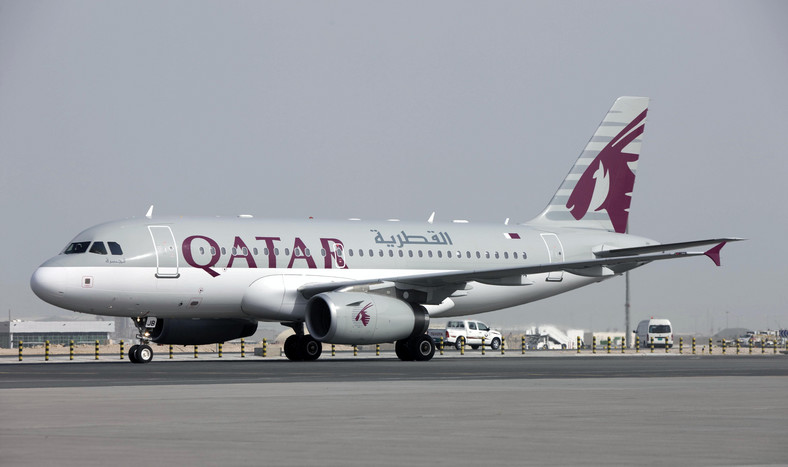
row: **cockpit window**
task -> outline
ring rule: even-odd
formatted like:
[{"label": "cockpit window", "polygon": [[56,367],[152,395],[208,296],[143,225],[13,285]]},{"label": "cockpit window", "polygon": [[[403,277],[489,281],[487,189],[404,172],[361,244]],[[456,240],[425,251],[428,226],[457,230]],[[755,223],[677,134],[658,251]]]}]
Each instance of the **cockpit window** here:
[{"label": "cockpit window", "polygon": [[92,253],[96,254],[107,255],[107,251],[105,246],[103,242],[94,242],[89,252]]},{"label": "cockpit window", "polygon": [[64,254],[77,254],[86,252],[91,242],[73,242],[65,249]]},{"label": "cockpit window", "polygon": [[116,242],[107,242],[111,253],[113,255],[123,255],[123,252],[121,246]]}]

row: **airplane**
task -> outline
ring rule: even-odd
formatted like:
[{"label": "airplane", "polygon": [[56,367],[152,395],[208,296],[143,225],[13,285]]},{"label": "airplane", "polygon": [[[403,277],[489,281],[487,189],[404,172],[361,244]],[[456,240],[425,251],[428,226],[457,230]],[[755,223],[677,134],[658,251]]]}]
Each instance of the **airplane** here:
[{"label": "airplane", "polygon": [[[150,343],[188,345],[223,342],[253,335],[260,321],[279,322],[295,331],[284,343],[285,356],[291,361],[313,361],[320,357],[323,344],[370,344],[394,342],[397,357],[404,361],[427,361],[433,357],[436,345],[427,332],[430,319],[476,314],[521,305],[606,280],[654,261],[706,255],[719,267],[721,247],[740,238],[723,238],[667,243],[627,234],[628,216],[649,101],[646,97],[621,97],[616,100],[542,214],[523,224],[476,224],[465,221],[434,222],[434,212],[426,222],[375,221],[273,220],[244,215],[236,217],[156,217],[152,205],[146,216],[103,223],[79,233],[61,253],[44,262],[31,277],[31,289],[41,299],[56,306],[83,313],[131,318],[140,332],[128,355],[132,363],[149,363],[154,356]],[[706,251],[687,251],[701,245],[715,245]]]}]

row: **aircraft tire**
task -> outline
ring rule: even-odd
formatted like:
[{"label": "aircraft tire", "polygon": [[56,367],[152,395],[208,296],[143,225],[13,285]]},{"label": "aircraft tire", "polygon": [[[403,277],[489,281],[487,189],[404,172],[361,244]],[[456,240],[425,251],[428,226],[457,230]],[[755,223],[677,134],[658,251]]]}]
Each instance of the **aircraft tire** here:
[{"label": "aircraft tire", "polygon": [[135,353],[136,358],[138,363],[149,363],[153,359],[154,353],[152,349],[149,345],[143,344],[144,345],[139,345]]},{"label": "aircraft tire", "polygon": [[300,341],[299,336],[295,335],[290,335],[286,340],[284,344],[284,349],[285,355],[289,360],[294,361],[303,361],[304,359],[299,342]]},{"label": "aircraft tire", "polygon": [[411,354],[407,340],[398,340],[395,344],[395,352],[398,358],[403,361],[413,361],[414,359],[413,355]]},{"label": "aircraft tire", "polygon": [[303,357],[303,360],[308,361],[315,361],[321,356],[322,352],[322,343],[318,341],[309,335],[305,335],[300,339],[298,343],[300,348],[300,352]]},{"label": "aircraft tire", "polygon": [[424,334],[408,340],[409,353],[412,355],[414,360],[419,361],[429,361],[434,356],[435,350],[435,345],[432,337],[426,334]]},{"label": "aircraft tire", "polygon": [[133,345],[129,348],[128,357],[130,362],[133,363],[139,363],[137,356],[137,351],[139,347],[139,345]]}]

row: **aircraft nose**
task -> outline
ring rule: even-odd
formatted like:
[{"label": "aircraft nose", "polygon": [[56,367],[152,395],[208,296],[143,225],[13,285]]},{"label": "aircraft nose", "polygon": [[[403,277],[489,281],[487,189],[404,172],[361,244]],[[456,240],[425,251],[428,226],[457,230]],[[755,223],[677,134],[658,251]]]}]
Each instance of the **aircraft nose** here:
[{"label": "aircraft nose", "polygon": [[31,278],[30,285],[33,292],[41,299],[49,303],[56,304],[55,302],[58,298],[62,298],[65,294],[66,284],[65,276],[61,268],[51,267],[39,267],[34,273]]}]

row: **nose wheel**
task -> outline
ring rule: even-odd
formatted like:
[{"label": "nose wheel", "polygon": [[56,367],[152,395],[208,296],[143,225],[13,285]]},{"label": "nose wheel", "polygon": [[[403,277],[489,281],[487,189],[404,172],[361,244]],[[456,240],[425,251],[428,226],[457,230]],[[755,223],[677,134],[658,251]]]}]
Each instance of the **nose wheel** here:
[{"label": "nose wheel", "polygon": [[147,318],[132,318],[133,321],[139,332],[136,337],[138,338],[140,343],[130,347],[128,354],[129,361],[132,363],[148,363],[153,359],[154,353],[149,344],[149,340],[146,335],[146,324]]}]

